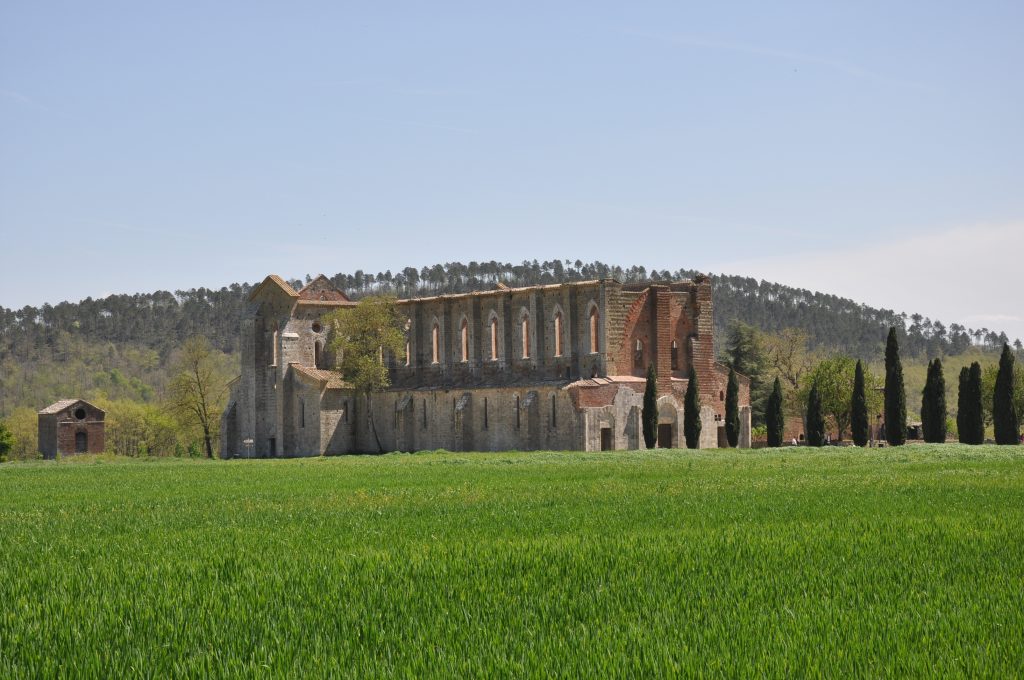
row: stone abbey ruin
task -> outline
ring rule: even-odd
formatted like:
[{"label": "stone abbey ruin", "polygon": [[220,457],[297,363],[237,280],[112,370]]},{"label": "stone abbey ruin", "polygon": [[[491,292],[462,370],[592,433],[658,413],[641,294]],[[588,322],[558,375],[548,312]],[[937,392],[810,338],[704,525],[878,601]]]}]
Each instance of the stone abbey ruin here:
[{"label": "stone abbey ruin", "polygon": [[[682,432],[684,395],[691,365],[697,374],[701,398],[701,448],[717,447],[724,442],[725,391],[729,369],[714,360],[712,284],[706,276],[666,284],[624,284],[612,279],[534,286],[399,300],[406,336],[406,356],[385,356],[392,386],[367,399],[355,393],[334,366],[322,317],[336,308],[357,305],[321,275],[298,291],[274,274],[252,290],[241,326],[242,372],[230,385],[230,397],[221,422],[221,456],[309,456],[378,451],[378,438],[384,450],[605,450],[642,448],[641,409],[647,367],[653,363],[658,375],[658,447],[684,447]],[[750,446],[749,379],[740,376],[740,447]]]}]

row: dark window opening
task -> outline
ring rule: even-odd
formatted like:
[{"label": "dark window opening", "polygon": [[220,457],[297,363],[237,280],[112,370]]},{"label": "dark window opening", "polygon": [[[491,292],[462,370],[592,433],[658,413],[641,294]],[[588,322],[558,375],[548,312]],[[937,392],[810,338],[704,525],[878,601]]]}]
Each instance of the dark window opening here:
[{"label": "dark window opening", "polygon": [[671,346],[670,350],[670,354],[671,370],[678,370],[679,366],[678,361],[678,345],[677,341],[673,340]]},{"label": "dark window opening", "polygon": [[87,433],[83,431],[75,433],[75,453],[84,453],[88,451],[88,440]]},{"label": "dark window opening", "polygon": [[425,398],[422,402],[422,428],[425,429],[427,428],[427,408],[426,401]]},{"label": "dark window opening", "polygon": [[276,450],[276,438],[272,437],[269,440],[269,450],[270,456],[276,456],[277,451]]},{"label": "dark window opening", "polygon": [[483,419],[483,428],[488,430],[488,401],[486,397],[484,398]]},{"label": "dark window opening", "polygon": [[304,400],[300,400],[300,428],[305,428],[306,426],[305,409],[305,405]]},{"label": "dark window opening", "polygon": [[322,325],[318,322],[314,322],[312,325],[312,331],[315,333],[320,333],[322,330]]},{"label": "dark window opening", "polygon": [[79,408],[74,411],[74,417],[78,420],[84,420],[86,416],[86,412],[84,408]]},{"label": "dark window opening", "polygon": [[642,341],[638,339],[636,342],[634,352],[634,368],[639,369],[644,369],[643,354],[643,345]]},{"label": "dark window opening", "polygon": [[517,394],[515,398],[516,420],[516,428],[520,430],[521,423],[520,398]]},{"label": "dark window opening", "polygon": [[608,451],[613,449],[612,438],[612,429],[608,427],[603,427],[600,431],[600,451]]},{"label": "dark window opening", "polygon": [[556,403],[556,399],[555,395],[552,395],[551,400],[551,424],[552,428],[557,427],[557,418]]}]

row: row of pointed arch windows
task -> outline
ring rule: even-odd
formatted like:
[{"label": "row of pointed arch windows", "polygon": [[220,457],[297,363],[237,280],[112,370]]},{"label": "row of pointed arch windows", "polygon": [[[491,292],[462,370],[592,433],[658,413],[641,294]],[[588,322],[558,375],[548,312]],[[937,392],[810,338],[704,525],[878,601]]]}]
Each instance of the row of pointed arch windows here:
[{"label": "row of pointed arch windows", "polygon": [[[528,360],[531,356],[530,329],[530,314],[524,311],[520,324],[520,357]],[[560,358],[565,354],[563,317],[561,311],[556,311],[553,319],[554,331],[554,340],[553,355]],[[488,326],[489,332],[489,361],[496,361],[500,360],[498,318],[492,313]],[[591,310],[589,316],[589,348],[591,353],[600,352],[599,329],[599,313],[595,305]],[[470,356],[469,321],[463,317],[459,330],[459,361],[468,363]],[[434,321],[431,331],[431,364],[439,364],[441,359],[441,335],[440,322]],[[405,365],[411,366],[411,344],[407,339]]]}]

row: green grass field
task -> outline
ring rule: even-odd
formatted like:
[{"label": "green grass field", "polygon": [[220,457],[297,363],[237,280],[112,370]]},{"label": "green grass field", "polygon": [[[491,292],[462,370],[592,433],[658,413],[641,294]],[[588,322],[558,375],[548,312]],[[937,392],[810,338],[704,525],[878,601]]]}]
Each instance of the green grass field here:
[{"label": "green grass field", "polygon": [[1024,668],[1024,448],[945,446],[874,450],[429,454],[279,461],[110,460],[0,465],[0,677],[335,676],[664,676],[673,674],[799,676],[1015,676]]}]

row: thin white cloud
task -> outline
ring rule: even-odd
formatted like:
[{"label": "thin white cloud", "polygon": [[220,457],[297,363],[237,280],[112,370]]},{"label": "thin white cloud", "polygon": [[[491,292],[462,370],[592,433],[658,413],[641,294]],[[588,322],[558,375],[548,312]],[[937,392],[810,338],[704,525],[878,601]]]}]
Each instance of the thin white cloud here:
[{"label": "thin white cloud", "polygon": [[12,100],[18,103],[26,105],[33,105],[34,103],[30,97],[21,93],[12,90],[0,89],[0,96],[7,99]]},{"label": "thin white cloud", "polygon": [[684,47],[728,51],[781,60],[822,66],[855,78],[873,81],[899,87],[933,92],[934,88],[919,82],[898,78],[875,72],[852,63],[840,60],[794,51],[743,43],[707,39],[688,36],[678,36],[646,31],[627,30],[626,34],[657,40]]},{"label": "thin white cloud", "polygon": [[878,239],[870,245],[855,245],[781,255],[721,262],[714,267],[714,271],[737,274],[838,295],[873,306],[911,313],[920,313],[948,324],[953,322],[1005,332],[1012,338],[1024,338],[1024,290],[1021,285],[1024,257],[1024,221],[1004,224],[980,224],[914,234],[903,238]]}]

